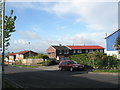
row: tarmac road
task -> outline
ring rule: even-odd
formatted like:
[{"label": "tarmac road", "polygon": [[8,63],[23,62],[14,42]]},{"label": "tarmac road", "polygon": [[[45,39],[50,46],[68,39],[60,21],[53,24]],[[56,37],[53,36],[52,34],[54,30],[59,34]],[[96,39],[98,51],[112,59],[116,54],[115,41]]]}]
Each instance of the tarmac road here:
[{"label": "tarmac road", "polygon": [[2,89],[2,64],[0,62],[0,90]]},{"label": "tarmac road", "polygon": [[13,67],[9,66],[5,66],[5,78],[9,79],[9,80],[13,81],[19,85],[24,88],[118,88],[118,76],[116,75],[108,75],[94,74],[90,74],[85,71],[77,71],[71,72],[67,71],[51,70],[50,71],[47,67],[47,70],[44,70],[39,68],[35,69],[25,68]]}]

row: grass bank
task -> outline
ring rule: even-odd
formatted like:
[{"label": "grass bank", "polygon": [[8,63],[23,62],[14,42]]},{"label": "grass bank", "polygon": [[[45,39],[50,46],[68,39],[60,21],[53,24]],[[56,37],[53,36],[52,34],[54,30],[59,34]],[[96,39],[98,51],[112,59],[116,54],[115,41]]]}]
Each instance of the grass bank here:
[{"label": "grass bank", "polygon": [[32,68],[36,68],[40,66],[37,65],[9,65],[9,66],[22,67]]},{"label": "grass bank", "polygon": [[107,72],[112,73],[116,73],[120,72],[120,70],[117,69],[113,70],[109,69],[111,70],[94,70],[91,72]]}]

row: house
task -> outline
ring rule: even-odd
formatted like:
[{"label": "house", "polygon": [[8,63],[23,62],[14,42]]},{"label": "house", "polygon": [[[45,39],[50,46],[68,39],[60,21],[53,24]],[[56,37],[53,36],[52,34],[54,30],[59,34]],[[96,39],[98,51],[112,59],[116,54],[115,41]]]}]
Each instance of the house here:
[{"label": "house", "polygon": [[111,55],[109,56],[114,55],[116,56],[116,57],[120,59],[120,51],[119,51],[114,48],[114,46],[116,42],[116,39],[119,35],[120,37],[120,29],[118,29],[118,30],[114,32],[107,36],[106,36],[105,40],[106,38],[106,48],[105,53],[107,53],[107,55]]},{"label": "house", "polygon": [[55,46],[53,45],[49,47],[46,51],[46,52],[50,59],[51,58],[57,58],[55,59],[59,60],[63,58],[66,58],[70,55],[80,54],[93,52],[96,51],[100,52],[104,52],[104,49],[106,49],[100,46],[84,46],[86,45],[82,46],[74,46],[76,45],[70,46],[61,46],[63,45]]},{"label": "house", "polygon": [[38,54],[38,53],[31,51],[20,51],[22,52],[12,53],[8,54],[8,60],[11,61],[20,60],[24,59],[29,56],[34,56]]}]

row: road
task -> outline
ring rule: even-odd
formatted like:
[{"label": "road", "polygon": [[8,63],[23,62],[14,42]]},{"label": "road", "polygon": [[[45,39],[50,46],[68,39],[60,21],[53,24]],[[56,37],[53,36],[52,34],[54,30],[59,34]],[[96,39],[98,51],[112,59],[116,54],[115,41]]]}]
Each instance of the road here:
[{"label": "road", "polygon": [[2,63],[0,63],[0,90],[2,89]]},{"label": "road", "polygon": [[14,67],[6,66],[5,69],[5,78],[9,79],[9,80],[13,81],[18,84],[24,88],[118,88],[118,76],[116,75],[107,75],[95,74],[90,74],[85,72],[87,71],[76,71],[72,72],[66,71],[50,70],[33,69],[28,68],[24,68]]}]

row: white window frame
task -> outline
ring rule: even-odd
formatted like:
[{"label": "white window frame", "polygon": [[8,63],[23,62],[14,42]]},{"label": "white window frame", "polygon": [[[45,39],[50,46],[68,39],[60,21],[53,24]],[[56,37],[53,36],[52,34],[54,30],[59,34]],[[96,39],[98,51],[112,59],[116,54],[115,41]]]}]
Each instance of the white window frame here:
[{"label": "white window frame", "polygon": [[76,50],[73,50],[73,53],[76,53]]}]

